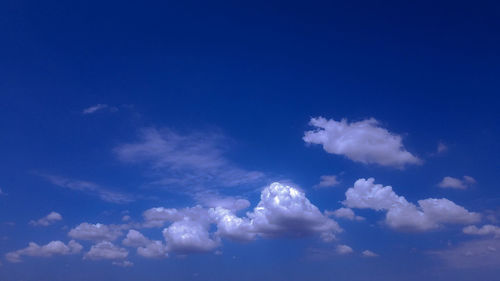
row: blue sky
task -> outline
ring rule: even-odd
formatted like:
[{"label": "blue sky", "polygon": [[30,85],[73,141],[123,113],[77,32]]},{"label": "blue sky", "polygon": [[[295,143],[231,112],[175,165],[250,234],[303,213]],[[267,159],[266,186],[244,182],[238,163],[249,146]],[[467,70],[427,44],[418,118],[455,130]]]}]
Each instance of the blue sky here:
[{"label": "blue sky", "polygon": [[498,280],[500,264],[500,197],[497,184],[500,133],[498,129],[500,44],[500,6],[495,2],[468,3],[439,1],[405,4],[398,1],[272,2],[146,2],[136,3],[87,1],[79,3],[8,1],[1,4],[0,55],[0,156],[0,280],[277,280]]}]

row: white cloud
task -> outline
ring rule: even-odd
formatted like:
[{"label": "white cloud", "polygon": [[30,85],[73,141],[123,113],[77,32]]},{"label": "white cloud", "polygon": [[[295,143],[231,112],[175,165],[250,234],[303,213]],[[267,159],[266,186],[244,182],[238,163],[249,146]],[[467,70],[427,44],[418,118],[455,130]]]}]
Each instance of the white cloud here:
[{"label": "white cloud", "polygon": [[55,212],[51,212],[46,216],[37,220],[38,221],[30,221],[30,224],[36,226],[48,226],[58,221],[62,220],[62,216],[59,213]]},{"label": "white cloud", "polygon": [[71,240],[67,245],[60,241],[52,241],[45,245],[41,246],[33,242],[30,242],[28,247],[16,251],[10,252],[6,254],[6,259],[11,262],[20,262],[22,256],[41,257],[50,257],[56,255],[66,255],[79,253],[82,249],[81,245],[73,240]]},{"label": "white cloud", "polygon": [[362,252],[362,256],[365,257],[378,257],[378,254],[375,253],[369,250],[366,250]]},{"label": "white cloud", "polygon": [[46,179],[53,184],[57,186],[87,193],[93,195],[98,196],[102,200],[107,202],[120,204],[127,203],[134,201],[134,199],[131,195],[114,191],[104,188],[97,184],[92,182],[77,180],[69,179],[62,177],[53,175],[41,174],[37,174]]},{"label": "white cloud", "polygon": [[477,182],[475,179],[469,176],[464,176],[463,179],[454,178],[454,177],[447,176],[443,178],[443,180],[437,185],[442,188],[462,189],[462,190],[466,189]]},{"label": "white cloud", "polygon": [[173,222],[181,220],[187,219],[195,221],[201,221],[205,224],[209,224],[210,218],[207,209],[200,207],[202,206],[197,205],[197,206],[190,208],[177,209],[173,208],[165,208],[161,207],[153,208],[147,210],[143,213],[144,221],[143,227],[161,227],[167,222]]},{"label": "white cloud", "polygon": [[[228,141],[222,135],[214,133],[203,133],[181,134],[167,129],[159,130],[152,128],[142,130],[140,142],[125,144],[115,148],[115,152],[120,160],[132,163],[144,162],[149,164],[156,179],[153,183],[165,187],[176,187],[175,191],[193,194],[192,190],[205,190],[210,188],[229,187],[250,184],[254,184],[263,180],[264,174],[257,171],[249,171],[238,167],[225,157]],[[183,186],[184,190],[178,190],[178,186]]]},{"label": "white cloud", "polygon": [[442,142],[440,141],[438,144],[437,149],[437,153],[440,154],[446,152],[448,150],[448,146]]},{"label": "white cloud", "polygon": [[214,240],[209,233],[208,226],[198,221],[186,220],[178,221],[173,223],[168,227],[163,230],[163,235],[167,243],[167,247],[169,251],[180,253],[207,252],[213,250],[219,245],[218,241]]},{"label": "white cloud", "polygon": [[248,200],[234,197],[226,196],[225,197],[209,194],[205,194],[201,194],[196,196],[197,201],[203,205],[210,208],[214,208],[219,207],[227,209],[235,212],[241,210],[248,208],[250,206],[250,202]]},{"label": "white cloud", "polygon": [[151,241],[151,242],[144,246],[140,247],[137,248],[137,254],[144,257],[149,258],[157,258],[166,257],[168,256],[167,252],[168,250],[166,246],[161,242],[163,241],[154,240],[156,241]]},{"label": "white cloud", "polygon": [[339,254],[344,255],[353,253],[353,249],[350,247],[346,245],[338,245],[336,248],[336,252]]},{"label": "white cloud", "polygon": [[408,164],[418,164],[422,162],[421,160],[406,150],[403,145],[401,136],[390,132],[386,129],[379,126],[379,122],[372,118],[357,122],[353,122],[349,123],[346,119],[340,121],[330,120],[320,117],[311,119],[309,124],[316,129],[305,132],[303,139],[306,143],[318,144],[322,145],[325,151],[332,154],[343,155],[353,161],[367,164],[372,163],[378,164],[384,166],[389,166],[401,168]]},{"label": "white cloud", "polygon": [[113,261],[112,264],[116,266],[123,267],[132,267],[134,264],[131,262],[127,260],[123,260],[125,261]]},{"label": "white cloud", "polygon": [[261,200],[252,212],[247,213],[256,232],[263,236],[301,236],[315,234],[320,234],[324,241],[328,241],[334,239],[334,233],[343,231],[339,225],[333,220],[322,214],[317,207],[308,200],[304,193],[296,188],[280,184],[276,182],[265,188],[261,193]]},{"label": "white cloud", "polygon": [[216,222],[217,226],[217,230],[216,235],[227,238],[235,240],[244,241],[249,241],[255,239],[257,234],[251,221],[247,218],[240,218],[235,215],[231,210],[220,207],[209,209],[209,213]]},{"label": "white cloud", "polygon": [[128,232],[125,239],[122,242],[123,245],[133,247],[139,247],[144,246],[150,243],[151,241],[138,231],[133,229],[132,229],[128,231]]},{"label": "white cloud", "polygon": [[115,246],[112,242],[104,241],[96,244],[91,247],[91,248],[84,256],[85,259],[90,259],[94,260],[105,259],[113,260],[120,259],[124,259],[128,256],[128,252],[126,249]]},{"label": "white cloud", "polygon": [[483,225],[483,226],[479,228],[471,225],[464,228],[463,229],[463,233],[471,235],[493,235],[496,237],[500,237],[500,227],[492,225]]},{"label": "white cloud", "polygon": [[315,188],[321,188],[332,187],[337,185],[341,182],[339,182],[336,175],[324,175],[320,177],[320,181],[316,186],[315,184]]},{"label": "white cloud", "polygon": [[103,110],[109,107],[105,104],[96,104],[96,105],[85,108],[82,112],[82,114],[92,114],[97,112],[98,111]]},{"label": "white cloud", "polygon": [[483,239],[464,242],[456,246],[453,246],[447,249],[431,252],[429,253],[441,259],[451,267],[460,269],[483,268],[489,268],[496,269],[500,268],[500,239]]},{"label": "white cloud", "polygon": [[[225,200],[212,202],[221,202],[224,207],[232,207],[233,210],[219,206],[208,209],[199,206],[181,209],[170,209],[161,207],[149,209],[143,213],[144,219],[143,227],[160,227],[169,222],[173,223],[163,231],[169,250],[181,252],[210,251],[219,245],[219,238],[225,238],[242,241],[252,240],[259,236],[264,237],[276,237],[283,236],[298,237],[310,235],[318,235],[325,241],[330,241],[334,239],[334,234],[342,231],[339,225],[333,220],[324,215],[308,200],[303,192],[296,188],[277,183],[273,183],[261,192],[261,200],[255,208],[244,217],[239,217],[234,213],[239,209],[248,207],[248,200]],[[214,233],[210,234],[208,230],[212,224],[216,224],[218,230]]]},{"label": "white cloud", "polygon": [[354,187],[349,188],[346,192],[346,199],[343,204],[351,208],[367,208],[387,211],[385,221],[387,225],[394,229],[416,231],[424,231],[438,228],[445,224],[468,224],[476,222],[480,220],[480,214],[471,212],[447,199],[435,199],[431,198],[418,201],[418,206],[408,202],[403,196],[399,196],[393,191],[391,186],[383,186],[379,184],[374,184],[374,178],[368,179],[360,179],[355,182]]},{"label": "white cloud", "polygon": [[364,218],[360,216],[356,216],[353,210],[349,208],[345,208],[343,207],[333,211],[325,211],[325,215],[330,216],[334,216],[337,218],[341,218],[351,220],[355,220],[360,221],[364,220]]},{"label": "white cloud", "polygon": [[98,223],[96,224],[91,224],[84,222],[69,231],[68,235],[73,238],[81,240],[102,241],[113,241],[123,234],[122,233],[119,226],[113,225],[106,225]]},{"label": "white cloud", "polygon": [[128,233],[126,237],[122,242],[123,245],[133,247],[137,247],[137,253],[142,256],[148,258],[167,257],[167,249],[165,245],[160,241],[152,241],[144,236],[144,235],[137,231],[132,229]]}]

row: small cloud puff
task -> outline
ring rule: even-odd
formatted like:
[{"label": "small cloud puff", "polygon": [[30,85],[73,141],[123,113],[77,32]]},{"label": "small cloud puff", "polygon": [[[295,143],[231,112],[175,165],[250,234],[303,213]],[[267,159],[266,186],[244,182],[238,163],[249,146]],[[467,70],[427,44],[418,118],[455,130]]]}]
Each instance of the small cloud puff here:
[{"label": "small cloud puff", "polygon": [[35,221],[30,221],[30,224],[34,226],[48,226],[58,221],[62,220],[62,216],[59,213],[55,212],[51,212],[46,216]]},{"label": "small cloud puff", "polygon": [[459,189],[464,190],[476,183],[475,179],[469,176],[463,176],[463,179],[454,178],[454,177],[447,176],[443,178],[443,179],[439,184],[438,182],[438,187],[445,188]]},{"label": "small cloud puff", "polygon": [[338,121],[332,119],[328,120],[322,117],[311,119],[309,124],[316,129],[305,132],[303,139],[306,143],[322,145],[324,150],[329,153],[338,155],[342,155],[353,161],[368,164],[372,163],[391,167],[402,168],[408,164],[421,164],[421,160],[406,150],[403,145],[401,136],[390,132],[386,129],[379,126],[379,122],[372,118],[357,122],[349,122],[345,119]]}]

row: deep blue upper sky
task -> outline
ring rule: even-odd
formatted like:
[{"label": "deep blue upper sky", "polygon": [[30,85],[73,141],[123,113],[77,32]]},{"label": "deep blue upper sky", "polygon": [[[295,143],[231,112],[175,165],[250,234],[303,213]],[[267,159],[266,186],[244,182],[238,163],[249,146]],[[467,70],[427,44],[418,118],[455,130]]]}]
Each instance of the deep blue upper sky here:
[{"label": "deep blue upper sky", "polygon": [[[0,6],[0,280],[257,280],[497,280],[500,270],[500,194],[497,186],[499,147],[500,5],[494,1],[471,3],[435,1],[413,3],[361,1],[257,2],[252,3],[200,1],[129,2],[101,1],[66,2],[4,1]],[[245,242],[223,233],[210,207],[224,207],[250,225],[235,229],[238,235],[253,233]],[[149,239],[161,241],[162,257],[146,258],[123,240],[132,228]],[[394,190],[372,202],[373,195],[349,199],[346,190],[360,192],[358,179],[368,179]],[[181,218],[163,219],[161,226],[150,227],[146,211],[154,207],[175,208]],[[117,237],[105,238],[75,233],[84,222],[103,225]],[[176,244],[175,233],[195,229],[208,235],[194,244]],[[271,182],[282,182],[281,190],[303,203],[284,209],[273,206],[287,201],[272,192]],[[265,207],[269,225],[258,224],[256,205]],[[104,257],[90,247],[111,243],[110,256]],[[340,207],[352,209],[362,220],[334,213]],[[328,128],[309,125],[311,118],[323,117]],[[222,203],[238,199],[245,206],[232,209]],[[61,241],[56,250],[42,247],[51,241]],[[260,199],[268,190],[279,202]],[[441,201],[418,202],[427,198],[448,199],[453,206]],[[185,214],[181,209],[198,205],[195,214]],[[37,221],[53,211],[61,217]],[[335,234],[335,239],[325,239],[326,232]],[[313,139],[302,138],[313,129]],[[70,239],[84,248],[69,246]],[[368,257],[364,250],[369,250],[378,256]],[[27,248],[30,241],[41,247]],[[340,229],[327,224],[336,221]],[[308,216],[309,207],[318,209]],[[425,202],[436,204],[428,210]],[[297,189],[304,194],[293,197]]]}]

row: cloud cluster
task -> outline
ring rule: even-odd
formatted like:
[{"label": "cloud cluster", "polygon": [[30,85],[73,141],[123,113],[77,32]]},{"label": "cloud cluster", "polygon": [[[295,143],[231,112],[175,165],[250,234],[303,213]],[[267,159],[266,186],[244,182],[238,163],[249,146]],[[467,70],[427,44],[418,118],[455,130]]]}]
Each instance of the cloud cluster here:
[{"label": "cloud cluster", "polygon": [[443,179],[438,185],[439,187],[444,188],[461,189],[463,190],[468,188],[477,182],[475,179],[469,176],[464,176],[463,179],[454,178],[454,177],[447,176],[443,178]]},{"label": "cloud cluster", "polygon": [[46,216],[35,221],[34,220],[30,221],[30,224],[34,226],[48,226],[58,221],[62,220],[62,216],[59,213],[55,212],[51,212]]},{"label": "cloud cluster", "polygon": [[22,256],[41,257],[50,257],[56,255],[66,255],[79,253],[83,248],[77,241],[71,240],[66,244],[60,241],[52,241],[45,245],[41,246],[33,242],[29,243],[28,247],[15,251],[6,254],[6,259],[11,262],[20,262]]},{"label": "cloud cluster", "polygon": [[500,237],[500,227],[492,225],[483,225],[483,226],[479,228],[471,225],[464,228],[463,229],[463,233],[470,235],[481,235],[485,236],[488,235],[492,235],[496,237]]},{"label": "cloud cluster", "polygon": [[113,225],[106,225],[98,223],[96,224],[90,224],[85,222],[70,230],[68,234],[72,238],[80,240],[103,241],[111,241],[115,240],[123,234],[119,226]]},{"label": "cloud cluster", "polygon": [[[168,251],[181,253],[211,251],[220,245],[220,237],[240,241],[250,241],[260,237],[278,237],[282,236],[295,237],[318,235],[325,241],[330,241],[334,239],[336,233],[343,231],[337,223],[320,212],[307,198],[304,193],[296,188],[277,183],[273,183],[262,190],[260,200],[256,207],[244,217],[238,217],[235,212],[239,208],[229,209],[218,206],[214,208],[204,208],[200,206],[181,209],[153,208],[144,212],[144,227],[162,227],[168,222],[172,223],[162,231]],[[212,224],[216,224],[216,231],[211,234],[209,230]],[[247,207],[247,203],[241,203],[239,207]]]},{"label": "cloud cluster", "polygon": [[92,246],[88,252],[84,256],[85,259],[98,260],[107,259],[105,260],[110,260],[125,259],[128,255],[128,251],[115,245],[111,242],[107,241],[102,241]]},{"label": "cloud cluster", "polygon": [[386,129],[379,126],[379,122],[372,118],[357,122],[353,122],[349,123],[346,119],[340,121],[328,120],[322,117],[311,119],[309,124],[316,129],[305,132],[303,139],[306,143],[322,145],[324,150],[329,153],[338,155],[342,155],[353,161],[369,164],[370,163],[401,168],[408,164],[420,164],[421,160],[406,150],[403,145],[401,136],[390,132]]},{"label": "cloud cluster", "polygon": [[380,184],[375,184],[373,178],[367,179],[360,179],[355,182],[354,186],[348,189],[345,194],[346,198],[342,203],[351,208],[366,208],[386,211],[386,215],[385,222],[389,227],[400,230],[417,231],[423,231],[435,229],[440,227],[444,224],[467,224],[474,223],[480,220],[480,214],[471,212],[447,199],[435,199],[431,198],[423,200],[419,200],[417,206],[407,201],[403,196],[399,196],[393,191],[391,186],[383,186]]}]

